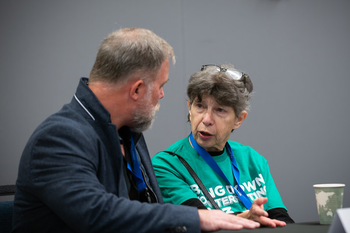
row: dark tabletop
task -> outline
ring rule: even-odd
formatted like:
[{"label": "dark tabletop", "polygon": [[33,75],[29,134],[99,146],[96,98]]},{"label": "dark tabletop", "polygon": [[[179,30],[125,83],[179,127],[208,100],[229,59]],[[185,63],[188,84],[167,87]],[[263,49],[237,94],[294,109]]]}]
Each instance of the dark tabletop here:
[{"label": "dark tabletop", "polygon": [[317,222],[312,222],[310,223],[301,223],[287,224],[287,226],[283,227],[272,228],[268,227],[262,227],[254,229],[245,229],[237,231],[224,230],[216,231],[218,233],[232,233],[236,232],[243,233],[314,233],[312,232],[319,233],[327,233],[330,226],[331,225],[321,225]]}]

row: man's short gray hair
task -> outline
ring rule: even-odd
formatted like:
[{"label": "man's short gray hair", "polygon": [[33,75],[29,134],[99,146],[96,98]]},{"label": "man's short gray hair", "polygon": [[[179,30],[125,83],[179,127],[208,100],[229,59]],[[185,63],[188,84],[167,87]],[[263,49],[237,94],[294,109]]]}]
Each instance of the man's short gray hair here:
[{"label": "man's short gray hair", "polygon": [[[138,28],[123,28],[112,33],[105,38],[101,44],[98,51],[94,65],[90,73],[90,82],[101,81],[112,83],[118,82],[125,83],[130,75],[140,72],[147,76],[153,76],[153,73],[158,71],[162,64],[167,58],[171,59],[174,64],[175,62],[175,57],[172,47],[164,40],[151,31],[146,29]],[[148,79],[148,77],[143,77],[144,79]],[[152,80],[144,80],[148,82]]]}]

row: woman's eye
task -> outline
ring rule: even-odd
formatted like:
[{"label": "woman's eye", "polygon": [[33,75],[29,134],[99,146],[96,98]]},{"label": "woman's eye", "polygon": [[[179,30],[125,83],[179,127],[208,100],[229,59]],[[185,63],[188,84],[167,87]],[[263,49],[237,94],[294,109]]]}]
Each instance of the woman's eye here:
[{"label": "woman's eye", "polygon": [[226,117],[228,113],[227,109],[221,108],[217,108],[216,112],[217,112],[218,115],[222,117]]}]

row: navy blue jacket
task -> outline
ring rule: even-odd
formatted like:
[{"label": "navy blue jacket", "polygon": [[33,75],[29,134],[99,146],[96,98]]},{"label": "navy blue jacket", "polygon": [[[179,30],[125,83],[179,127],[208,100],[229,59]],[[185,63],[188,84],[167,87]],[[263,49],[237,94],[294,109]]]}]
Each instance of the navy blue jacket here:
[{"label": "navy blue jacket", "polygon": [[123,156],[120,149],[117,127],[111,123],[109,112],[105,109],[87,85],[87,79],[82,77],[71,103],[67,104],[58,112],[47,119],[38,127],[30,138],[25,148],[20,161],[14,205],[13,232],[33,232],[37,233],[50,232],[96,232],[100,233],[105,232],[200,232],[198,210],[193,207],[164,204],[159,189],[150,160],[148,150],[142,134],[133,134],[147,184],[152,191],[152,204],[133,201],[128,198],[128,193],[123,171]]}]

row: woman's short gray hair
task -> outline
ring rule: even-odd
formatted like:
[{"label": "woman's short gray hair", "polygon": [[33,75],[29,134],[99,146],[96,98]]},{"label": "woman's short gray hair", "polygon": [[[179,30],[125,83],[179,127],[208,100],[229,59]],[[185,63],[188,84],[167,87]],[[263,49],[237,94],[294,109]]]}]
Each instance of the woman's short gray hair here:
[{"label": "woman's short gray hair", "polygon": [[[191,75],[187,88],[187,95],[189,99],[191,105],[197,98],[200,102],[205,95],[211,95],[215,100],[219,104],[225,106],[229,106],[233,108],[237,117],[243,110],[248,111],[250,107],[250,100],[252,96],[253,85],[251,81],[249,76],[245,73],[236,69],[233,65],[227,64],[222,65],[217,66],[213,65],[208,66],[204,69]],[[227,69],[242,72],[242,78],[239,80],[235,80],[224,70]],[[224,68],[220,71],[219,67]]]},{"label": "woman's short gray hair", "polygon": [[[146,29],[138,28],[123,28],[112,33],[104,39],[99,48],[96,59],[90,74],[90,82],[97,81],[103,81],[111,83],[120,82],[126,82],[129,76],[136,73],[141,72],[146,73],[142,75],[150,76],[159,69],[164,61],[169,58],[175,63],[174,53],[172,47],[164,40],[151,31]],[[148,79],[148,76],[143,78]]]}]

